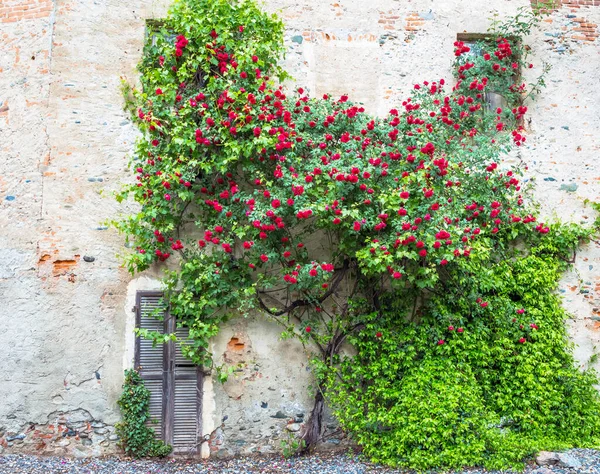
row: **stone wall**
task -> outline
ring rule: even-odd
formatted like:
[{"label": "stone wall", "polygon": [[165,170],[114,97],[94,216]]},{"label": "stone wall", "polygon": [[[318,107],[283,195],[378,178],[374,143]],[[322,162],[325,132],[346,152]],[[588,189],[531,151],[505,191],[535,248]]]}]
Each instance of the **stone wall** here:
[{"label": "stone wall", "polygon": [[12,453],[32,453],[48,455],[71,455],[75,457],[84,457],[116,454],[121,451],[117,444],[119,437],[115,433],[114,426],[108,425],[101,421],[95,419],[91,413],[83,409],[78,409],[68,412],[53,412],[48,414],[46,423],[33,423],[18,432],[7,432],[5,428],[0,428],[0,454],[5,451]]},{"label": "stone wall", "polygon": [[[0,445],[5,451],[64,452],[82,456],[114,452],[116,440],[111,428],[120,416],[116,406],[124,368],[132,364],[133,326],[131,296],[138,289],[155,289],[160,267],[135,280],[121,268],[118,255],[127,251],[122,238],[106,225],[108,220],[127,210],[110,197],[121,181],[130,179],[126,166],[137,133],[121,109],[120,77],[136,80],[135,65],[140,58],[146,19],[164,16],[167,0],[3,0],[0,4],[0,202],[0,352]],[[530,4],[525,0],[374,0],[316,1],[268,0],[267,9],[279,12],[287,25],[285,67],[315,95],[348,93],[374,113],[383,113],[406,97],[415,82],[451,77],[452,45],[458,32],[485,32],[493,9],[505,17]],[[599,40],[600,0],[565,0],[553,9],[540,30],[526,40],[537,68],[524,71],[527,80],[539,73],[542,60],[553,65],[543,95],[530,106],[527,144],[511,157],[527,161],[544,214],[587,223],[596,218],[584,199],[600,201],[598,78],[600,74]],[[259,318],[232,322],[213,343],[217,360],[240,368],[226,385],[207,382],[204,400],[204,431],[212,440],[203,453],[228,454],[278,450],[282,439],[295,432],[310,408],[310,375],[302,348],[294,342],[278,340],[279,329]],[[600,246],[591,243],[578,254],[575,269],[564,278],[560,289],[574,318],[569,322],[581,365],[587,365],[600,337]],[[330,444],[340,441],[334,432]]]}]

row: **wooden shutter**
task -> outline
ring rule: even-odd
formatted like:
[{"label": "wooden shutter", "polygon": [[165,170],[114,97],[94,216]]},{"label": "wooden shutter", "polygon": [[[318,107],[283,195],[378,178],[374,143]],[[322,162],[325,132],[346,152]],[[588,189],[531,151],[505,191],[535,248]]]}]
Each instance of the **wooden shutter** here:
[{"label": "wooden shutter", "polygon": [[[175,354],[174,377],[175,382],[174,401],[173,447],[176,452],[189,453],[197,453],[199,449],[199,442],[201,435],[202,375],[197,367],[188,359],[183,356],[180,344],[176,344]],[[178,341],[184,341],[188,338],[189,332],[188,328],[177,328],[176,333]]]},{"label": "wooden shutter", "polygon": [[[146,387],[150,392],[149,410],[151,419],[149,425],[155,431],[157,439],[164,439],[164,429],[165,411],[164,402],[165,374],[164,370],[165,362],[165,348],[163,344],[158,344],[153,347],[152,341],[138,336],[136,340],[136,358],[135,365],[138,369]],[[153,292],[138,292],[136,298],[136,327],[164,333],[165,325],[165,311],[162,305],[162,294]],[[159,314],[163,319],[156,318]]]},{"label": "wooden shutter", "polygon": [[[140,373],[146,386],[151,391],[150,406],[150,415],[157,423],[149,425],[156,430],[157,437],[172,445],[174,454],[197,454],[200,449],[200,442],[202,431],[201,416],[202,410],[203,375],[200,369],[183,356],[179,344],[172,342],[153,347],[151,341],[138,337],[136,347],[136,367],[140,367]],[[185,341],[189,333],[188,328],[176,328],[175,320],[161,305],[162,293],[154,292],[137,292],[137,319],[136,323],[138,327],[164,333],[175,333],[179,341]],[[158,308],[162,310],[163,320],[157,319],[151,315]]]},{"label": "wooden shutter", "polygon": [[[169,386],[167,396],[170,407],[167,435],[168,442],[172,445],[175,454],[197,454],[200,448],[201,422],[202,374],[197,366],[183,356],[181,350],[180,343],[171,343],[170,354],[171,361],[169,368],[171,382]],[[169,320],[168,325],[170,331],[175,332],[178,341],[185,341],[189,333],[189,329],[181,327],[177,328],[175,320]]]}]

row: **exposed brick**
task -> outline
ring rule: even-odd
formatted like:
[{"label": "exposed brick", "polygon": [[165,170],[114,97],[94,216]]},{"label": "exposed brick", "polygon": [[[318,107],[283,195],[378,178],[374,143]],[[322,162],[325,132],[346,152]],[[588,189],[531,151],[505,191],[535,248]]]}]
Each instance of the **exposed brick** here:
[{"label": "exposed brick", "polygon": [[2,0],[0,3],[0,22],[5,23],[15,22],[23,20],[42,18],[49,17],[54,8],[54,0]]},{"label": "exposed brick", "polygon": [[405,31],[412,33],[421,30],[424,25],[425,25],[425,21],[421,18],[417,12],[411,12],[405,17],[405,22],[406,22],[404,27]]}]

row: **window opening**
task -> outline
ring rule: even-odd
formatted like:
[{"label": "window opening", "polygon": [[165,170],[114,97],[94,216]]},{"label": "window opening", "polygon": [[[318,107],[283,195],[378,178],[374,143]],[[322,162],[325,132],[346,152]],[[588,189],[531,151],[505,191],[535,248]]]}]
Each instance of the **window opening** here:
[{"label": "window opening", "polygon": [[[494,57],[492,52],[497,49],[496,36],[483,33],[459,33],[457,36],[457,41],[461,41],[471,50],[461,56],[466,60],[482,56],[486,53],[490,54]],[[485,103],[485,108],[487,112],[493,112],[499,108],[504,110],[508,109],[512,109],[523,105],[522,99],[519,93],[515,92],[510,98],[504,96],[497,91],[491,90],[487,90],[484,95]],[[520,65],[515,69],[511,69],[511,73],[505,76],[506,82],[504,90],[512,86],[518,87],[521,81],[521,72]],[[518,50],[517,46],[520,42],[519,38],[511,37],[505,38]],[[517,119],[517,125],[522,126],[522,118]]]}]

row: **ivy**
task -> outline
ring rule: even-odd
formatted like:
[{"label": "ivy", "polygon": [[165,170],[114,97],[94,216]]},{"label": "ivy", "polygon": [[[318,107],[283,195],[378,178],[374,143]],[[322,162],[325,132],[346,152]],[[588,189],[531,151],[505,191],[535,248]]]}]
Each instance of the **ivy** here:
[{"label": "ivy", "polygon": [[423,307],[419,322],[398,325],[398,308],[388,307],[384,318],[375,315],[368,319],[365,329],[349,340],[356,352],[356,356],[343,358],[335,365],[314,361],[338,419],[373,460],[392,465],[419,469],[454,468],[477,465],[492,469],[523,468],[525,459],[540,450],[597,446],[600,441],[600,400],[594,385],[599,382],[594,371],[580,371],[575,362],[565,326],[566,313],[556,292],[558,281],[567,264],[563,257],[591,232],[577,226],[556,224],[553,234],[541,238],[523,253],[512,249],[450,268],[441,285]]},{"label": "ivy", "polygon": [[133,369],[125,370],[125,377],[122,394],[117,402],[121,411],[122,418],[120,422],[115,425],[116,432],[120,439],[120,443],[126,454],[130,455],[136,458],[145,457],[165,457],[172,451],[171,445],[166,445],[161,441],[156,439],[154,430],[146,425],[150,421],[149,408],[150,392],[144,385],[140,375]]}]

